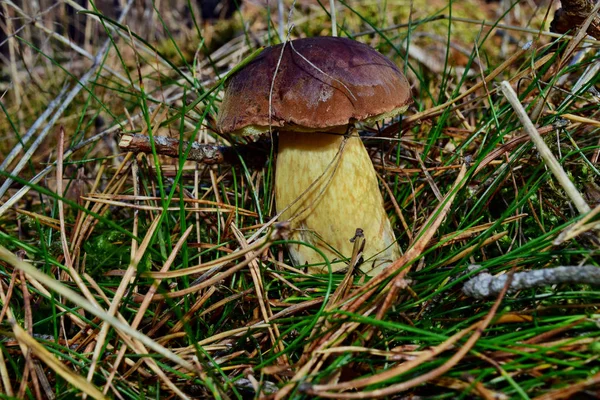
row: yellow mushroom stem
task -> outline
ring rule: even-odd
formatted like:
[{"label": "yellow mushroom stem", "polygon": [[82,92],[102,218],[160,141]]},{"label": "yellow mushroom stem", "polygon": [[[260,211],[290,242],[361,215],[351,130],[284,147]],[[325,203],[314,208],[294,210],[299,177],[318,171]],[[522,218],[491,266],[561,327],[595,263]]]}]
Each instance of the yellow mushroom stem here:
[{"label": "yellow mushroom stem", "polygon": [[[275,194],[278,213],[285,209],[279,220],[291,221],[292,239],[310,244],[321,250],[328,257],[334,272],[347,268],[345,260],[351,257],[354,244],[349,240],[354,237],[357,227],[362,229],[367,243],[363,253],[364,263],[359,268],[370,275],[376,275],[387,265],[401,256],[392,228],[385,211],[374,168],[362,141],[355,131],[346,138],[341,134],[334,133],[281,131],[279,135],[279,145],[276,168]],[[308,264],[310,273],[327,273],[327,268],[322,257],[308,246],[293,243],[289,248],[293,263],[299,267]]]}]

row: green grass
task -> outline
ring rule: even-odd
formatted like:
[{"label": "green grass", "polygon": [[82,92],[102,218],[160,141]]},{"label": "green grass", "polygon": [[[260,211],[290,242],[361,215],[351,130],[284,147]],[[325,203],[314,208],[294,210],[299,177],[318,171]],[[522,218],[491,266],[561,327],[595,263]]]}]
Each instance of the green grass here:
[{"label": "green grass", "polygon": [[[403,66],[412,84],[415,103],[404,117],[363,133],[366,144],[393,197],[381,187],[400,247],[411,257],[360,302],[355,301],[369,278],[356,273],[348,294],[334,306],[330,302],[344,275],[310,275],[291,267],[284,243],[271,227],[254,236],[275,214],[273,191],[275,149],[268,144],[263,168],[242,157],[236,165],[199,166],[184,160],[189,149],[180,146],[180,160],[152,154],[127,156],[116,147],[116,131],[229,144],[234,139],[219,137],[211,130],[221,99],[220,80],[261,44],[278,43],[276,7],[270,17],[263,8],[247,4],[229,20],[203,25],[194,2],[172,9],[157,6],[150,17],[133,8],[123,22],[92,8],[85,15],[91,33],[81,45],[94,56],[108,39],[108,49],[94,71],[90,60],[33,23],[23,27],[11,41],[18,50],[2,70],[0,163],[65,86],[72,91],[87,71],[93,72],[68,107],[49,126],[45,120],[34,132],[48,131],[45,142],[27,158],[22,151],[0,174],[15,181],[0,199],[0,244],[47,276],[42,281],[18,272],[19,261],[0,261],[0,372],[1,392],[11,396],[71,398],[94,387],[111,397],[136,398],[258,398],[260,393],[298,399],[330,395],[335,398],[372,397],[379,393],[436,398],[566,398],[569,387],[584,397],[597,390],[600,292],[591,284],[561,284],[509,293],[501,299],[474,300],[461,293],[462,284],[484,269],[493,274],[570,265],[599,265],[598,232],[591,229],[557,246],[553,240],[581,218],[528,139],[511,141],[526,132],[497,86],[508,79],[554,154],[592,209],[600,204],[599,125],[595,75],[573,93],[576,82],[598,59],[598,41],[576,59],[564,54],[572,39],[546,36],[545,5],[536,10],[526,1],[503,11],[482,1],[455,2],[429,1],[427,7],[389,0],[379,2],[337,1],[339,35],[356,36]],[[120,319],[154,343],[151,349],[132,342],[130,331],[109,329],[100,337],[104,320],[62,291],[48,288],[51,278],[108,312],[113,300]],[[293,38],[329,34],[328,6],[298,1]],[[63,194],[57,192],[58,129],[65,129],[65,149],[79,148],[64,159]],[[537,34],[461,22],[455,18],[474,18],[522,28],[544,28]],[[382,317],[378,317],[395,275],[406,278]],[[356,390],[322,389],[318,386],[369,378]],[[38,341],[31,358],[18,346],[27,340],[17,323]],[[42,16],[62,36],[60,13],[52,9]],[[430,111],[473,88],[472,94],[436,112]],[[209,270],[236,271],[219,281]],[[85,383],[96,350],[98,358],[88,387]],[[28,162],[15,177],[12,171],[21,158]],[[121,348],[124,356],[107,384]],[[532,39],[532,49],[518,54],[522,46]],[[149,290],[157,294],[150,302],[142,303]],[[483,85],[483,79],[496,71],[497,77]],[[48,174],[33,183],[32,178],[43,170]],[[389,29],[391,25],[411,22],[407,27]],[[250,253],[239,253],[246,246],[255,246]],[[131,280],[122,281],[129,267]],[[156,275],[166,264],[168,273]]]}]

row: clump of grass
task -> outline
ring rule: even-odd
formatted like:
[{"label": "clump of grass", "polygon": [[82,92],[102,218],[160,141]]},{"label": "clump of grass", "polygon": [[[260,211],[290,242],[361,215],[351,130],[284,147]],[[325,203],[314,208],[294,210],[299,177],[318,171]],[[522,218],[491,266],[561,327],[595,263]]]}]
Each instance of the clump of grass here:
[{"label": "clump of grass", "polygon": [[[597,310],[600,292],[591,285],[564,284],[528,289],[485,300],[468,299],[461,290],[463,283],[481,270],[497,275],[563,265],[598,265],[599,251],[595,220],[586,222],[544,164],[497,85],[507,79],[547,145],[589,206],[597,211],[600,203],[597,74],[588,73],[598,61],[597,41],[555,37],[522,28],[547,26],[548,9],[523,2],[505,9],[472,0],[503,28],[464,22],[479,17],[463,4],[436,1],[412,10],[403,2],[337,2],[338,32],[365,41],[404,65],[414,89],[415,104],[405,117],[362,132],[382,181],[382,191],[404,255],[385,274],[371,279],[360,275],[311,275],[290,265],[285,248],[285,226],[268,222],[274,214],[272,151],[258,167],[243,155],[233,165],[198,165],[185,161],[186,148],[182,145],[179,159],[121,153],[116,144],[118,131],[228,145],[234,140],[215,135],[211,129],[220,99],[219,80],[258,46],[277,42],[277,11],[248,3],[216,29],[203,22],[190,1],[187,10],[121,8],[122,15],[110,15],[92,7],[82,15],[89,33],[80,44],[92,58],[78,50],[58,24],[26,24],[27,18],[13,21],[12,51],[4,71],[1,129],[12,132],[0,144],[3,155],[21,142],[24,148],[0,172],[10,183],[0,195],[0,325],[0,381],[7,396],[62,398],[84,393],[92,397],[312,398],[388,398],[402,393],[430,398],[563,398],[595,390],[599,381]],[[292,17],[293,37],[328,33],[329,6],[301,1]],[[32,132],[48,132],[45,141],[25,155],[32,143],[21,140],[46,109],[52,111]],[[41,21],[52,20],[54,7],[42,3]],[[8,3],[1,7],[11,17],[20,12]],[[12,173],[20,160],[26,161],[20,173]],[[38,11],[21,10],[31,17]]]}]

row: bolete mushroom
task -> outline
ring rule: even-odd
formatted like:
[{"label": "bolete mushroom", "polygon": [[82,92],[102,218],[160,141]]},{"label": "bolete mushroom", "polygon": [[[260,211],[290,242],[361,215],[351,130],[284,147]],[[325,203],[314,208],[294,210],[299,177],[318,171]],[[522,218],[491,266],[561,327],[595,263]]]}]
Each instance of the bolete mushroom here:
[{"label": "bolete mushroom", "polygon": [[[368,154],[354,127],[359,120],[368,123],[395,116],[405,111],[411,102],[410,87],[407,80],[394,63],[367,45],[348,39],[336,37],[316,37],[296,40],[264,49],[257,57],[226,81],[224,98],[218,115],[217,128],[222,134],[253,135],[269,131],[271,127],[279,132],[275,184],[276,207],[283,220],[291,221],[292,238],[312,245],[320,250],[332,261],[351,257],[353,245],[350,241],[358,227],[362,229],[366,240],[361,269],[372,276],[401,255],[390,223],[386,214],[375,171]],[[298,267],[308,264],[310,272],[326,272],[322,256],[307,245],[292,244],[289,249],[292,260]],[[346,267],[345,262],[332,263],[334,272]]]}]

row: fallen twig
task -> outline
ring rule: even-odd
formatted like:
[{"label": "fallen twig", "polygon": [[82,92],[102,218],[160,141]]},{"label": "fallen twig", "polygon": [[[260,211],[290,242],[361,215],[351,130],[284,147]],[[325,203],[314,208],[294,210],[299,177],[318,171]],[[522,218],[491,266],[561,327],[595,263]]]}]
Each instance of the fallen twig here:
[{"label": "fallen twig", "polygon": [[[185,159],[209,165],[228,163],[226,164],[239,164],[239,159],[238,155],[247,156],[251,160],[258,160],[257,154],[261,154],[263,162],[265,153],[254,146],[249,145],[234,147],[214,145],[212,144],[203,144],[196,142],[192,142],[190,151]],[[154,136],[153,139],[155,150],[157,154],[178,158],[182,152],[191,144],[185,140],[181,144],[179,139],[162,136]],[[119,142],[119,146],[122,150],[137,153],[141,153],[152,154],[152,143],[149,136],[140,134],[123,134]]]},{"label": "fallen twig", "polygon": [[[509,292],[515,292],[519,290],[562,283],[575,283],[600,284],[600,268],[590,265],[586,266],[561,266],[552,268],[515,273],[508,289]],[[482,273],[466,282],[463,288],[463,293],[468,296],[480,299],[488,297],[497,296],[504,287],[508,278],[507,275],[494,276],[488,273]]]}]

